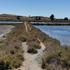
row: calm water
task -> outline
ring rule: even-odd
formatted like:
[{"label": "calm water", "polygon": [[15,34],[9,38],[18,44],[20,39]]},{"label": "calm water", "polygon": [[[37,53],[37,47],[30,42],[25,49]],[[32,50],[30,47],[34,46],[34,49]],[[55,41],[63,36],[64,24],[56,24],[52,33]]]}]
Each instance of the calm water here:
[{"label": "calm water", "polygon": [[70,26],[51,26],[45,25],[47,26],[35,26],[38,28],[49,35],[50,36],[59,40],[60,40],[61,44],[64,45],[70,45]]},{"label": "calm water", "polygon": [[14,26],[10,25],[0,25],[0,38],[4,35],[10,32],[13,27],[14,29]]}]

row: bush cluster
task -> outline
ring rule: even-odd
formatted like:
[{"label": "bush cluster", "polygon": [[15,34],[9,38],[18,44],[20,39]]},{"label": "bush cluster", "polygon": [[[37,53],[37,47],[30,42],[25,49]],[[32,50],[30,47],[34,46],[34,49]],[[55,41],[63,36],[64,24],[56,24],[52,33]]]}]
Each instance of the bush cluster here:
[{"label": "bush cluster", "polygon": [[10,69],[10,70],[14,68],[17,68],[21,66],[23,61],[24,61],[23,52],[22,48],[17,46],[13,47],[10,47],[6,46],[6,44],[2,42],[0,42],[0,70],[6,70]]},{"label": "bush cluster", "polygon": [[[53,54],[46,56],[48,57],[44,56],[42,62],[42,66],[41,67],[46,70],[69,70],[70,68],[70,47],[62,47],[60,48],[61,50],[57,53],[55,54],[57,55]],[[45,55],[46,55],[46,54],[45,53]]]}]

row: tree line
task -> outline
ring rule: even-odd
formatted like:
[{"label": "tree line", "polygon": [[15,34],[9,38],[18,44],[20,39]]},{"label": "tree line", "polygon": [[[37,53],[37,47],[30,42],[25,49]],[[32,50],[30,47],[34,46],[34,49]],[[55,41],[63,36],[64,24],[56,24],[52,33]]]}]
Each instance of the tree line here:
[{"label": "tree line", "polygon": [[[51,14],[50,18],[52,22],[53,21],[55,20],[54,14]],[[66,17],[62,20],[67,20],[65,21],[69,20],[68,17]]]}]

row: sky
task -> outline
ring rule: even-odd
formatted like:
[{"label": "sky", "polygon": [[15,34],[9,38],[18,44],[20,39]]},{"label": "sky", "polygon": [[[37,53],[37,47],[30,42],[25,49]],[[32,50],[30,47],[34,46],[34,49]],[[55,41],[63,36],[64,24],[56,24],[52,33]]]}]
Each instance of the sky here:
[{"label": "sky", "polygon": [[66,17],[70,18],[70,0],[0,0],[0,14],[12,14],[17,15],[30,16],[48,16],[48,17],[52,14],[54,14],[56,18],[62,18]]}]

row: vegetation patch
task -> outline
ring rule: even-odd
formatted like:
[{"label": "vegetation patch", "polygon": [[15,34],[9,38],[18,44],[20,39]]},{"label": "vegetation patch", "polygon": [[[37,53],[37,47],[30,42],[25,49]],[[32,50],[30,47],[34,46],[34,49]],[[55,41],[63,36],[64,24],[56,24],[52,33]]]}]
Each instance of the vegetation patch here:
[{"label": "vegetation patch", "polygon": [[37,45],[32,46],[36,49],[41,49],[41,46]]},{"label": "vegetation patch", "polygon": [[35,54],[37,53],[37,50],[34,48],[29,48],[27,51],[28,53]]},{"label": "vegetation patch", "polygon": [[6,43],[2,41],[2,43],[0,40],[0,70],[6,70],[10,69],[10,70],[14,68],[17,68],[21,66],[23,61],[24,61],[23,52],[22,48],[20,47],[10,47],[5,44]]},{"label": "vegetation patch", "polygon": [[69,70],[70,68],[70,47],[61,47],[61,49],[59,53],[56,53],[56,55],[54,54],[48,55],[47,58],[45,53],[45,57],[44,55],[42,62],[42,68],[44,69],[45,67],[45,70],[49,70],[47,69],[52,70]]}]

